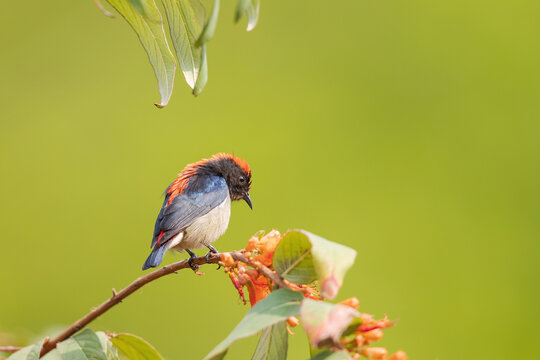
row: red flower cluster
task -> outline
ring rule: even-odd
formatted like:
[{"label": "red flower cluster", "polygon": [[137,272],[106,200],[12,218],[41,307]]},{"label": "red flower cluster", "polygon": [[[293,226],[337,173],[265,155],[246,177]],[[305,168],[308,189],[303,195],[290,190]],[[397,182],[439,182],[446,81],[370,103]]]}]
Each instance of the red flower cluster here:
[{"label": "red flower cluster", "polygon": [[[381,340],[384,334],[382,329],[393,326],[395,322],[391,322],[386,315],[383,319],[374,319],[373,315],[365,313],[360,313],[361,323],[353,334],[348,334],[341,339],[341,343],[346,350],[350,353],[353,359],[358,359],[362,356],[372,359],[395,360],[407,360],[407,356],[405,352],[399,351],[389,356],[386,348],[382,347],[368,347],[372,342]],[[354,296],[339,303],[355,309],[359,308],[359,300]]]},{"label": "red flower cluster", "polygon": [[[283,236],[275,229],[266,234],[260,232],[251,237],[243,253],[251,265],[239,261],[235,261],[229,252],[221,254],[221,263],[239,294],[243,302],[247,303],[244,294],[244,287],[247,288],[251,307],[263,299],[273,290],[274,286],[272,280],[260,274],[256,267],[263,265],[274,272],[272,264],[275,251]],[[375,319],[371,314],[361,313],[358,327],[352,332],[347,332],[340,340],[341,348],[347,351],[353,359],[358,359],[362,356],[370,359],[391,360],[408,360],[405,352],[399,351],[389,356],[387,350],[382,347],[370,347],[371,343],[380,340],[383,336],[383,329],[395,325],[386,316],[382,319]],[[284,280],[287,285],[293,290],[303,293],[304,297],[316,300],[322,300],[316,285],[310,286],[297,284]],[[339,303],[357,310],[359,306],[358,298],[353,297]],[[287,329],[292,336],[293,334],[289,327],[296,327],[300,320],[293,316],[287,319]]]},{"label": "red flower cluster", "polygon": [[[221,255],[221,260],[224,267],[245,305],[246,302],[243,287],[247,288],[251,305],[253,306],[259,301],[267,296],[273,289],[273,282],[260,274],[257,270],[241,262],[235,262],[230,254],[226,253]],[[261,264],[273,271],[273,258],[275,250],[283,237],[280,232],[275,229],[266,234],[259,232],[250,238],[244,250],[244,256],[253,264]],[[321,299],[317,290],[314,286],[298,285],[285,281],[292,289],[303,293],[305,297],[309,297],[317,300]]]}]

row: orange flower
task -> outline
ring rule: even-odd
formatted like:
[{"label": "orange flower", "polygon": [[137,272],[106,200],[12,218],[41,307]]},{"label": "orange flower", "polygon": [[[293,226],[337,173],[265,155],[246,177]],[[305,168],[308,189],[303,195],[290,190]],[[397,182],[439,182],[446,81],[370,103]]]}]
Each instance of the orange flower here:
[{"label": "orange flower", "polygon": [[224,265],[227,266],[231,267],[232,266],[236,263],[235,262],[230,253],[222,253],[220,256],[220,258]]},{"label": "orange flower", "polygon": [[293,316],[290,317],[286,319],[288,320],[286,320],[289,326],[294,327],[296,327],[299,323],[299,321],[297,317]]},{"label": "orange flower", "polygon": [[265,298],[270,292],[270,288],[267,281],[265,277],[261,276],[256,279],[249,278],[247,282],[246,286],[248,290],[250,302],[252,307],[259,301]]},{"label": "orange flower", "polygon": [[408,358],[406,353],[405,352],[400,350],[393,354],[388,357],[387,360],[407,360]]},{"label": "orange flower", "polygon": [[383,331],[380,329],[375,329],[364,333],[363,335],[365,338],[366,339],[370,341],[379,341],[383,336]]},{"label": "orange flower", "polygon": [[282,238],[281,234],[277,230],[273,230],[261,238],[258,245],[259,253],[254,259],[258,261],[264,265],[269,267],[272,265],[273,257],[276,248]]},{"label": "orange flower", "polygon": [[230,278],[233,284],[244,304],[245,306],[246,302],[243,290],[239,280],[234,273],[230,272],[229,274],[229,278]]},{"label": "orange flower", "polygon": [[251,237],[248,242],[248,243],[245,248],[246,251],[251,251],[255,250],[258,246],[259,242],[259,239],[256,237]]},{"label": "orange flower", "polygon": [[285,280],[286,284],[288,284],[292,290],[302,292],[304,296],[304,297],[309,298],[316,300],[322,300],[317,289],[315,285],[314,286],[302,285],[298,285]]},{"label": "orange flower", "polygon": [[374,347],[370,348],[367,348],[362,351],[362,354],[367,357],[373,359],[384,359],[388,353],[386,349],[381,347]]},{"label": "orange flower", "polygon": [[365,340],[363,336],[361,335],[357,335],[354,340],[355,340],[356,346],[359,348],[363,346],[365,342]]},{"label": "orange flower", "polygon": [[362,320],[362,324],[358,329],[358,331],[363,332],[368,332],[372,330],[378,329],[382,329],[393,326],[395,322],[391,322],[386,315],[383,319],[377,320],[373,319],[373,316],[369,314],[362,313],[361,316]]},{"label": "orange flower", "polygon": [[348,306],[354,309],[358,309],[359,305],[359,301],[358,298],[354,297],[351,297],[338,303],[347,306]]}]

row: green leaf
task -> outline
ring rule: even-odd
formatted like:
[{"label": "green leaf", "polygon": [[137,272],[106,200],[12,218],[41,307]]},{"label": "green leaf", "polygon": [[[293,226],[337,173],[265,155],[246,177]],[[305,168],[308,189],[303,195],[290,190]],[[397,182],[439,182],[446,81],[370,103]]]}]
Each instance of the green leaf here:
[{"label": "green leaf", "polygon": [[76,360],[97,359],[118,360],[118,355],[112,344],[103,332],[98,332],[94,333],[91,329],[86,329],[57,345],[57,348],[49,352],[43,357],[40,359],[47,360]]},{"label": "green leaf", "polygon": [[307,235],[299,231],[288,231],[284,236],[277,247],[274,254],[273,261],[273,267],[280,275],[287,280],[297,284],[307,284],[312,282],[317,279],[317,274],[315,270],[311,253],[312,246]]},{"label": "green leaf", "polygon": [[162,23],[162,18],[153,0],[139,0],[146,4],[146,8],[150,10],[152,14],[159,16],[159,23],[151,22],[137,11],[128,0],[107,0],[126,20],[134,30],[147,54],[157,79],[161,99],[159,104],[154,104],[158,107],[161,108],[167,105],[170,99],[172,93],[176,63],[175,59],[168,45]]},{"label": "green leaf", "polygon": [[191,88],[194,89],[198,79],[202,61],[201,48],[196,46],[196,42],[201,34],[205,20],[205,8],[200,0],[162,0],[168,20],[171,38],[175,49],[178,60],[186,81]]},{"label": "green leaf", "polygon": [[336,304],[332,304],[322,301],[317,301],[310,299],[305,299],[302,304],[300,311],[301,321],[303,327],[306,331],[312,346],[316,348],[333,346],[334,347],[341,347],[339,340],[343,333],[351,323],[355,317],[361,315],[354,309],[344,305]]},{"label": "green leaf", "polygon": [[301,284],[307,284],[317,279],[320,281],[321,289],[321,294],[323,297],[333,299],[342,285],[344,277],[347,271],[352,265],[356,256],[356,251],[346,246],[329,241],[311,233],[303,230],[292,230],[286,233],[276,249],[273,260],[274,269],[284,278],[294,283]]},{"label": "green leaf", "polygon": [[320,348],[314,348],[308,340],[309,352],[311,357],[313,357],[318,354],[324,351],[326,351],[326,349]]},{"label": "green leaf", "polygon": [[239,0],[237,4],[237,5],[235,13],[235,22],[237,22],[241,19],[242,15],[247,9],[251,0]]},{"label": "green leaf", "polygon": [[303,298],[302,294],[288,289],[281,289],[272,292],[265,298],[257,303],[246,315],[229,335],[206,356],[204,360],[219,359],[232,343],[238,340],[255,334],[263,329],[286,319],[291,316],[298,315],[300,310],[300,304]]},{"label": "green leaf", "polygon": [[116,334],[111,337],[110,340],[116,348],[120,349],[130,360],[163,360],[163,358],[154,347],[147,342],[142,338],[132,334],[124,333],[119,333],[121,334]]},{"label": "green leaf", "polygon": [[87,328],[62,342],[57,344],[57,350],[63,360],[109,360],[106,353],[106,348],[103,346],[99,337],[95,332],[88,328]]},{"label": "green leaf", "polygon": [[196,42],[196,46],[199,47],[208,42],[213,36],[216,28],[220,4],[220,0],[214,0],[214,4],[208,21],[205,25],[203,30],[201,34]]},{"label": "green leaf", "polygon": [[256,349],[252,357],[252,360],[281,360],[287,358],[288,342],[288,333],[286,327],[286,322],[283,321],[266,328],[263,330]]},{"label": "green leaf", "polygon": [[352,265],[356,256],[356,251],[343,245],[329,241],[304,230],[292,230],[286,234],[278,246],[274,255],[273,264],[277,272],[288,280],[304,284],[310,282],[315,276],[320,281],[321,291],[321,295],[325,298],[334,299],[343,283],[343,279],[347,271]]},{"label": "green leaf", "polygon": [[347,360],[351,359],[351,358],[347,352],[343,351],[338,351],[326,350],[317,354],[310,359],[313,360]]},{"label": "green leaf", "polygon": [[193,95],[197,96],[201,93],[205,86],[207,82],[208,78],[207,56],[206,53],[206,45],[205,43],[202,47],[201,52],[201,65],[199,75],[197,79],[197,81],[193,90]]},{"label": "green leaf", "polygon": [[313,262],[320,282],[321,294],[324,298],[334,299],[343,283],[344,276],[353,264],[356,256],[356,251],[348,247],[325,239],[309,232],[303,231],[308,237],[312,245],[311,253],[313,257]]},{"label": "green leaf", "polygon": [[[40,358],[40,360],[62,360],[62,359],[58,351],[59,350],[54,349],[46,354],[46,355]],[[117,359],[117,356],[116,358],[113,359]]]},{"label": "green leaf", "polygon": [[106,354],[108,360],[114,360],[118,359],[118,356],[117,351],[113,346],[112,342],[109,339],[105,333],[100,331],[101,332],[96,332],[101,344],[103,352]]},{"label": "green leaf", "polygon": [[343,335],[343,336],[347,336],[352,334],[355,333],[358,328],[362,323],[363,321],[361,317],[355,317],[346,329],[344,330]]},{"label": "green leaf", "polygon": [[162,20],[161,16],[155,5],[152,1],[144,0],[128,0],[136,11],[147,19],[155,23],[161,24]]},{"label": "green leaf", "polygon": [[246,10],[246,12],[248,19],[247,31],[251,31],[256,27],[258,20],[259,16],[260,4],[260,0],[250,0],[249,4]]},{"label": "green leaf", "polygon": [[10,355],[8,359],[11,360],[38,360],[39,358],[39,354],[41,350],[41,346],[42,342],[41,340],[38,344],[31,345],[23,348],[16,352]]}]

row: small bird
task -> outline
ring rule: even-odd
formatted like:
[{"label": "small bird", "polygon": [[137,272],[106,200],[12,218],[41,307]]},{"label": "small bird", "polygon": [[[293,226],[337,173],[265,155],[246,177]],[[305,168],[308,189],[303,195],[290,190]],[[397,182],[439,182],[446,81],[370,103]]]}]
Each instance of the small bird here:
[{"label": "small bird", "polygon": [[187,165],[165,192],[165,199],[156,221],[151,245],[153,249],[143,266],[143,270],[153,267],[157,267],[161,262],[167,250],[186,251],[190,256],[188,261],[191,268],[195,270],[196,266],[192,262],[196,255],[190,250],[205,247],[210,250],[206,256],[219,252],[210,244],[221,236],[227,229],[230,217],[231,200],[245,200],[249,207],[253,209],[249,193],[251,186],[251,171],[246,161],[231,154],[225,153],[218,153],[209,158]]}]

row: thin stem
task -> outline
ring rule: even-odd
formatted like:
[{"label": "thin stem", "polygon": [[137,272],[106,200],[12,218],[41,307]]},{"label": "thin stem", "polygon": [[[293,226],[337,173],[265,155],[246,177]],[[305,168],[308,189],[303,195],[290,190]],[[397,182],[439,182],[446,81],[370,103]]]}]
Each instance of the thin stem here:
[{"label": "thin stem", "polygon": [[[51,340],[43,342],[40,358],[55,348],[58,343],[65,340],[82,329],[94,320],[119,303],[131,294],[147,284],[166,275],[172,274],[181,269],[190,268],[187,260],[183,260],[163,267],[143,276],[138,278],[126,287],[118,292],[114,289],[112,291],[113,295],[108,299],[68,327],[56,337]],[[229,253],[234,260],[243,262],[253,267],[262,275],[271,280],[280,288],[290,288],[279,276],[279,275],[257,261],[252,261],[245,257],[243,253],[239,251]],[[216,264],[220,262],[220,254],[211,253],[208,258],[205,256],[193,258],[193,263],[198,266],[206,264]],[[0,349],[19,349],[14,347],[0,347]]]},{"label": "thin stem", "polygon": [[14,353],[22,349],[22,347],[10,346],[0,346],[0,352],[13,353]]}]

